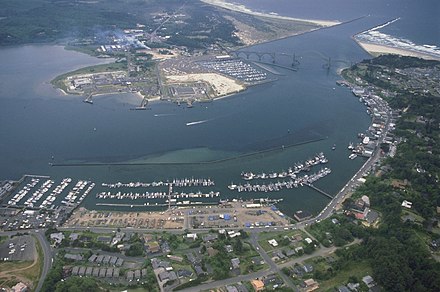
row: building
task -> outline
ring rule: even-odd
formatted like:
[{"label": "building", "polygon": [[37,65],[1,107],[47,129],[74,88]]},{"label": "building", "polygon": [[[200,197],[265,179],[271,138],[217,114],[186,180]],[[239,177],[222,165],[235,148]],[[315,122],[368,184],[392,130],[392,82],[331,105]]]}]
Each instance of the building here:
[{"label": "building", "polygon": [[59,232],[60,233],[54,233],[50,234],[50,239],[54,241],[54,243],[59,245],[65,237],[63,233]]},{"label": "building", "polygon": [[148,242],[147,245],[147,249],[149,253],[156,253],[160,252],[160,245],[155,241],[151,241],[153,242]]},{"label": "building", "polygon": [[233,258],[232,260],[231,258],[231,263],[232,269],[239,269],[240,267],[240,262],[239,258]]},{"label": "building", "polygon": [[206,234],[208,235],[204,235],[202,238],[204,242],[208,242],[217,240],[218,236],[217,234]]},{"label": "building", "polygon": [[268,240],[268,243],[274,247],[277,247],[278,246],[278,242],[274,239],[270,239],[272,240]]},{"label": "building", "polygon": [[372,288],[372,287],[376,286],[376,284],[373,278],[369,275],[362,277],[362,281],[366,284],[368,288]]},{"label": "building", "polygon": [[308,279],[303,282],[305,286],[305,291],[309,292],[311,291],[315,291],[313,290],[319,289],[319,284],[313,279]]},{"label": "building", "polygon": [[67,259],[73,260],[75,261],[79,261],[83,260],[83,257],[79,254],[72,254],[66,253],[68,254],[65,254],[64,258]]},{"label": "building", "polygon": [[20,282],[18,283],[14,286],[11,289],[12,292],[27,292],[28,290],[28,288],[24,283]]},{"label": "building", "polygon": [[255,279],[251,281],[251,284],[254,289],[255,292],[262,291],[264,290],[264,285],[263,281],[262,281],[258,279]]}]

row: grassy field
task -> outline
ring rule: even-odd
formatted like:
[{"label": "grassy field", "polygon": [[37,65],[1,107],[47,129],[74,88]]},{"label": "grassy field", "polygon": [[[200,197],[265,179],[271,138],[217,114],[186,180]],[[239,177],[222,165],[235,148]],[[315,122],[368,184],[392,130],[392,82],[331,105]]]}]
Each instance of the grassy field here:
[{"label": "grassy field", "polygon": [[[283,247],[280,243],[281,239],[282,239],[286,236],[290,237],[290,238],[295,235],[299,234],[303,237],[301,238],[306,238],[307,236],[303,231],[299,230],[290,230],[292,231],[272,232],[263,232],[259,234],[258,242],[260,245],[266,252],[281,248]],[[267,242],[271,239],[275,239],[279,243],[279,247],[274,247]]]},{"label": "grassy field", "polygon": [[369,264],[366,260],[359,262],[353,262],[348,265],[342,270],[338,272],[336,276],[330,279],[325,281],[319,282],[320,286],[320,291],[334,291],[333,287],[337,287],[344,284],[348,281],[349,277],[353,276],[360,280],[365,276],[372,274],[372,269]]}]

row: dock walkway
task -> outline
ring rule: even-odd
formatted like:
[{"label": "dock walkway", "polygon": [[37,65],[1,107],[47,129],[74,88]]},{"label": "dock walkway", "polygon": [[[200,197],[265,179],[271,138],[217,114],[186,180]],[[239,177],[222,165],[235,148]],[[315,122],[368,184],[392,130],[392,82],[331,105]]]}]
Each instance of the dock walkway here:
[{"label": "dock walkway", "polygon": [[318,192],[331,199],[333,199],[333,196],[332,196],[324,191],[318,188],[311,184],[305,184],[309,187]]}]

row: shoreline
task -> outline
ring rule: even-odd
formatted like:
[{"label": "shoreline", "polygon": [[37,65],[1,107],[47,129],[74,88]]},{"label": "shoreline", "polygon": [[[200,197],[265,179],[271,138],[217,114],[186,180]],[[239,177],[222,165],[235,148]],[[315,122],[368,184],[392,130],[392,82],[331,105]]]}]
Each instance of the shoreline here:
[{"label": "shoreline", "polygon": [[335,20],[326,20],[308,19],[304,19],[285,16],[281,16],[276,14],[265,13],[259,12],[254,11],[248,8],[243,5],[239,5],[231,3],[221,0],[200,0],[207,4],[215,6],[232,11],[239,12],[256,16],[275,19],[295,21],[306,22],[313,23],[325,27],[336,25],[342,22]]},{"label": "shoreline", "polygon": [[402,48],[395,47],[379,44],[364,42],[360,41],[353,37],[353,40],[365,51],[369,54],[374,57],[381,55],[392,54],[406,56],[416,57],[428,60],[435,60],[440,61],[440,57],[438,57],[428,54],[420,52]]}]

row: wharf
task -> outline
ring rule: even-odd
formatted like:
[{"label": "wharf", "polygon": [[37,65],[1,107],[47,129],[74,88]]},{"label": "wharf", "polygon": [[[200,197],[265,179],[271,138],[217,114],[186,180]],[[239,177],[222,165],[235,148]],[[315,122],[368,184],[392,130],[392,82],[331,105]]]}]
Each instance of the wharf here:
[{"label": "wharf", "polygon": [[318,188],[311,184],[305,184],[309,187],[318,192],[331,199],[333,199],[333,196],[332,196],[324,191]]}]

